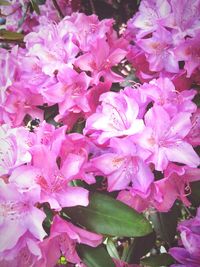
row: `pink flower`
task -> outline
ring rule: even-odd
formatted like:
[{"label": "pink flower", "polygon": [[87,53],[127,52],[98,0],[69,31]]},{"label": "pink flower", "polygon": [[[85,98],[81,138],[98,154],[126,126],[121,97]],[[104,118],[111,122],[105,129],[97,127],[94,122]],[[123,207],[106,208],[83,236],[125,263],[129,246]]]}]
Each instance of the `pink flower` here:
[{"label": "pink flower", "polygon": [[152,79],[149,83],[145,83],[141,86],[138,89],[143,99],[146,97],[148,101],[146,102],[152,101],[158,105],[163,107],[168,113],[172,118],[175,115],[179,112],[186,112],[193,113],[195,112],[197,107],[196,106],[192,100],[196,94],[197,92],[194,90],[185,90],[181,92],[178,92],[175,87],[173,83],[171,82],[169,78],[161,78],[157,79]]},{"label": "pink flower", "polygon": [[116,138],[112,138],[110,142],[110,150],[106,153],[104,153],[100,156],[92,159],[91,162],[94,167],[101,171],[101,173],[107,177],[108,181],[108,191],[120,190],[124,189],[129,188],[129,184],[132,183],[130,186],[135,193],[143,197],[148,196],[150,186],[154,179],[154,177],[150,169],[140,157],[138,157],[138,153],[137,149],[130,139],[125,138],[121,139]]},{"label": "pink flower", "polygon": [[167,167],[169,161],[177,162],[185,164],[191,167],[197,167],[200,163],[198,155],[195,152],[190,144],[184,140],[184,139],[192,128],[192,125],[190,119],[190,113],[180,112],[171,119],[169,115],[161,106],[155,106],[146,113],[145,118],[145,123],[146,127],[142,134],[138,135],[137,142],[145,149],[149,152],[149,157],[148,161],[155,163],[155,169],[162,171]]},{"label": "pink flower", "polygon": [[179,223],[178,228],[179,232],[180,230],[180,235],[183,247],[175,247],[170,249],[169,251],[172,256],[179,262],[184,265],[180,265],[180,266],[193,267],[198,267],[200,263],[200,230],[199,232],[200,224],[200,209],[198,209],[196,216],[196,217]]},{"label": "pink flower", "polygon": [[56,215],[54,218],[51,228],[50,236],[43,241],[40,246],[42,250],[43,254],[43,258],[40,266],[54,267],[60,257],[61,256],[65,256],[68,262],[75,263],[80,263],[81,261],[76,251],[76,243],[82,243],[94,247],[98,246],[102,241],[102,236],[85,230],[73,225],[73,224],[62,219]]},{"label": "pink flower", "polygon": [[188,135],[187,134],[187,139],[190,144],[194,146],[196,146],[200,145],[200,134],[199,136],[200,130],[200,108],[198,108],[194,114],[193,114],[191,119],[192,125],[192,127]]},{"label": "pink flower", "polygon": [[33,236],[28,230],[22,237],[20,237],[17,243],[12,249],[6,250],[2,253],[0,253],[0,263],[1,267],[10,267],[8,266],[16,267],[20,266],[21,267],[28,267],[32,266],[36,267],[36,266],[40,267],[36,263],[41,259],[42,255],[41,251],[38,244],[39,241],[35,238]]},{"label": "pink flower", "polygon": [[195,70],[200,67],[200,51],[199,44],[200,36],[200,32],[193,38],[188,38],[178,46],[177,46],[175,50],[175,54],[176,58],[180,61],[185,61],[184,69],[187,71],[187,77],[190,77]]},{"label": "pink flower", "polygon": [[142,48],[142,49],[145,53],[151,71],[160,71],[165,70],[169,72],[175,73],[179,72],[179,66],[176,57],[174,56],[173,47],[173,41],[171,32],[170,32],[163,27],[159,27],[153,34],[151,38],[143,39],[139,39],[141,40],[137,41],[137,45]]},{"label": "pink flower", "polygon": [[87,71],[91,72],[91,75],[94,80],[93,81],[93,82],[96,86],[98,83],[102,77],[105,81],[118,82],[122,81],[123,79],[121,76],[112,71],[112,67],[120,63],[120,62],[126,55],[126,50],[121,48],[116,47],[110,47],[108,43],[103,39],[98,39],[96,43],[91,47],[91,51],[81,56],[75,61],[75,65],[81,69],[85,71]]},{"label": "pink flower", "polygon": [[173,29],[174,29],[173,34],[175,36],[176,42],[179,42],[183,40],[186,36],[195,37],[195,36],[200,29],[199,19],[200,11],[200,1],[198,0],[170,0],[170,3],[172,8],[172,12],[171,14],[166,21],[167,25],[165,26],[168,26]]},{"label": "pink flower", "polygon": [[37,56],[40,61],[40,65],[44,73],[50,76],[53,76],[55,71],[60,69],[67,64],[72,67],[72,64],[75,58],[79,51],[79,48],[73,43],[72,39],[72,35],[69,34],[66,38],[62,38],[62,33],[59,29],[57,25],[49,24],[51,25],[46,25],[40,28],[40,30],[38,33],[34,32],[27,34],[24,40],[25,40],[28,51],[27,55],[32,56]]},{"label": "pink flower", "polygon": [[34,206],[39,200],[39,190],[35,189],[25,193],[20,193],[17,188],[15,184],[11,183],[6,185],[1,178],[0,180],[0,210],[1,216],[0,225],[1,239],[0,248],[0,252],[4,252],[5,250],[12,249],[17,243],[20,237],[21,237],[28,231],[38,240],[42,240],[46,234],[42,227],[42,223],[45,218],[45,214]]},{"label": "pink flower", "polygon": [[66,67],[59,71],[59,72],[57,76],[58,80],[61,84],[63,92],[63,100],[59,105],[59,111],[61,115],[65,114],[66,111],[72,111],[76,113],[83,111],[84,112],[89,112],[90,110],[89,104],[86,95],[88,89],[91,81],[91,78],[83,72],[79,73],[81,74],[78,73],[74,70],[67,67]]},{"label": "pink flower", "polygon": [[100,100],[102,101],[101,105],[97,108],[96,112],[88,118],[86,122],[86,126],[84,130],[84,134],[91,134],[91,136],[97,138],[97,142],[101,144],[104,143],[113,137],[120,137],[132,135],[141,131],[144,127],[143,121],[141,119],[137,119],[139,109],[138,105],[134,99],[129,97],[125,93],[122,89],[119,93],[109,92],[101,95]]},{"label": "pink flower", "polygon": [[164,19],[165,19],[170,15],[171,11],[171,7],[168,0],[163,0],[165,1],[159,0],[144,0],[140,2],[139,10],[136,14],[128,23],[128,29],[129,31],[133,31],[133,29],[137,29],[137,38],[139,38],[143,37],[149,33],[153,32],[158,26],[164,24]]},{"label": "pink flower", "polygon": [[[52,152],[48,150],[43,146],[34,146],[31,151],[32,153],[32,166],[22,166],[16,169],[12,174],[9,179],[10,182],[16,183],[20,191],[25,192],[35,188],[40,192],[39,202],[43,203],[48,202],[52,209],[59,210],[63,207],[67,207],[79,205],[88,206],[88,192],[86,189],[79,187],[68,186],[69,181],[79,172],[79,166],[81,163],[79,158],[73,158],[74,162],[70,160],[71,166],[66,159],[63,163],[61,169],[58,168],[56,160],[57,160],[57,156]],[[45,164],[43,163],[45,158]]]},{"label": "pink flower", "polygon": [[11,174],[12,171],[17,167],[31,161],[31,155],[29,151],[29,142],[28,142],[31,136],[31,133],[26,129],[22,127],[18,128],[11,128],[7,125],[5,124],[0,127],[0,141],[1,145],[0,152],[0,176],[3,175]]}]

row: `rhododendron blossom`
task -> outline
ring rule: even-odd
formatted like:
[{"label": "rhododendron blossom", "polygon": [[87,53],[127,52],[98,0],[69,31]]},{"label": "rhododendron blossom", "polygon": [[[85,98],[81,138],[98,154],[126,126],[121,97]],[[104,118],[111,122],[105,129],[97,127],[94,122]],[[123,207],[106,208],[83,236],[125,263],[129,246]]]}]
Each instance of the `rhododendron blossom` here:
[{"label": "rhododendron blossom", "polygon": [[[139,1],[107,0],[103,1],[57,0],[2,0],[0,6],[0,174],[0,267],[54,267],[63,265],[68,266],[90,267],[133,266],[159,265],[194,267],[200,266],[200,218],[199,197],[200,179],[199,136],[200,124],[198,91],[200,84],[200,0],[143,0]],[[179,233],[175,230],[177,224]],[[173,262],[173,256],[177,262]]]}]

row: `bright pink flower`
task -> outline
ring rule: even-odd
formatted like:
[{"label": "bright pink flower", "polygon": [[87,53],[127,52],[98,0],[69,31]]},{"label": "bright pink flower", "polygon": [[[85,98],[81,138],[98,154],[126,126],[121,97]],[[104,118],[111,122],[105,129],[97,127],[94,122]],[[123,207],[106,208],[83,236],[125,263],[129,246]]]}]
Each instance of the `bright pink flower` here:
[{"label": "bright pink flower", "polygon": [[113,137],[120,137],[132,135],[141,131],[144,127],[143,121],[141,119],[137,119],[139,109],[138,105],[134,99],[126,96],[125,91],[121,90],[119,93],[111,92],[106,93],[100,96],[100,101],[102,101],[101,105],[97,108],[96,112],[88,118],[86,122],[86,126],[84,130],[84,134],[90,134],[96,138],[97,138],[97,142],[101,144],[104,143]]},{"label": "bright pink flower", "polygon": [[61,152],[60,150],[61,163],[61,167],[67,173],[68,173],[70,168],[75,170],[74,171],[73,179],[79,179],[83,180],[89,184],[96,182],[95,178],[94,177],[90,172],[90,165],[88,162],[89,154],[93,152],[96,148],[86,137],[80,134],[76,133],[73,133],[68,135],[62,145]]},{"label": "bright pink flower", "polygon": [[162,212],[165,212],[170,210],[170,209],[173,205],[176,199],[180,199],[184,204],[184,205],[189,206],[190,204],[189,199],[188,201],[187,196],[191,193],[189,183],[194,181],[198,181],[199,179],[200,171],[199,169],[183,167],[178,166],[174,164],[169,164],[169,165],[165,172],[164,173],[164,178],[155,182],[155,185],[162,197],[162,201],[155,201],[153,205],[158,210]]},{"label": "bright pink flower", "polygon": [[155,106],[146,113],[145,118],[145,123],[146,127],[142,134],[138,135],[138,139],[137,141],[140,145],[140,146],[149,151],[149,162],[153,162],[155,165],[155,169],[162,171],[167,167],[169,161],[182,163],[187,165],[191,167],[197,167],[200,163],[198,155],[196,154],[191,145],[184,140],[184,139],[192,128],[192,125],[190,120],[191,114],[184,112],[180,112],[171,119],[169,115],[161,106]]},{"label": "bright pink flower", "polygon": [[[90,110],[89,104],[86,95],[88,89],[91,81],[91,79],[86,73],[82,72],[80,74],[71,68],[65,67],[58,73],[57,77],[62,87],[63,93],[63,100],[59,105],[59,111],[62,116],[67,110],[72,111],[76,113],[78,113],[82,111],[85,112],[89,112]],[[50,89],[49,92],[51,91]]]},{"label": "bright pink flower", "polygon": [[32,139],[30,142],[31,147],[35,146],[36,145],[43,145],[45,146],[56,155],[58,155],[60,151],[62,144],[62,143],[66,138],[66,132],[67,128],[68,127],[64,126],[58,128],[54,128],[56,127],[52,125],[43,121],[39,126],[34,129],[34,134],[31,135]]},{"label": "bright pink flower", "polygon": [[[40,197],[39,201],[43,203],[48,202],[52,209],[59,210],[63,207],[67,207],[79,205],[88,206],[88,192],[86,189],[79,187],[68,186],[69,181],[79,172],[79,167],[82,162],[81,159],[74,156],[72,161],[72,159],[66,159],[63,163],[61,169],[58,168],[56,160],[57,160],[57,156],[52,152],[48,150],[45,146],[35,146],[31,149],[32,155],[32,166],[22,166],[16,169],[12,174],[9,179],[10,182],[16,183],[19,189],[23,192],[28,191],[35,187],[40,193]],[[45,158],[45,164],[43,163]]]},{"label": "bright pink flower", "polygon": [[44,240],[41,244],[41,248],[43,253],[43,259],[41,262],[41,266],[50,267],[54,267],[58,260],[62,255],[66,257],[67,261],[73,263],[80,263],[81,261],[76,251],[76,243],[82,243],[94,247],[98,246],[102,241],[102,236],[85,230],[73,225],[73,224],[62,219],[56,215],[54,218],[51,228],[50,236]]},{"label": "bright pink flower", "polygon": [[112,138],[110,142],[110,150],[102,155],[91,160],[93,167],[97,168],[101,173],[107,177],[108,181],[108,191],[119,190],[129,188],[129,184],[133,191],[137,194],[143,197],[148,196],[149,192],[149,188],[154,179],[153,175],[150,169],[140,157],[138,157],[138,153],[137,149],[130,139],[124,138],[125,139]]},{"label": "bright pink flower", "polygon": [[119,75],[114,72],[113,72],[111,68],[116,65],[125,57],[127,53],[124,49],[116,47],[110,47],[108,43],[103,39],[98,39],[96,43],[91,47],[91,51],[81,56],[75,61],[75,65],[81,69],[85,71],[87,71],[91,72],[91,75],[94,80],[92,81],[95,85],[99,83],[99,82],[102,78],[106,81],[117,82],[119,82],[123,80],[122,76]]},{"label": "bright pink flower", "polygon": [[20,237],[17,243],[12,249],[6,250],[2,253],[0,253],[0,266],[3,267],[10,267],[8,266],[16,267],[20,266],[21,267],[27,267],[34,266],[34,267],[38,266],[37,263],[41,258],[42,254],[38,244],[38,240],[35,238],[33,236],[28,230],[22,237]]},{"label": "bright pink flower", "polygon": [[1,239],[0,248],[0,252],[13,248],[17,243],[20,237],[22,237],[28,230],[37,240],[42,240],[46,234],[42,226],[42,223],[45,218],[45,214],[34,206],[39,200],[39,191],[36,189],[28,191],[30,192],[20,193],[14,183],[6,184],[0,178],[0,208],[1,216],[0,225]]}]

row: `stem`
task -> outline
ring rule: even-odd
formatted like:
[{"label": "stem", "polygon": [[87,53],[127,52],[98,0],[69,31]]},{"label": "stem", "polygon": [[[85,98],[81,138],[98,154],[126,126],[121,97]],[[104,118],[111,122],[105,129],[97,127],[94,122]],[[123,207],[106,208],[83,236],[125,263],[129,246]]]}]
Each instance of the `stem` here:
[{"label": "stem", "polygon": [[53,2],[53,4],[57,11],[61,19],[65,17],[64,16],[61,10],[59,5],[58,4],[56,0],[52,0]]},{"label": "stem", "polygon": [[89,0],[92,11],[93,14],[96,14],[95,7],[93,1],[94,0]]}]

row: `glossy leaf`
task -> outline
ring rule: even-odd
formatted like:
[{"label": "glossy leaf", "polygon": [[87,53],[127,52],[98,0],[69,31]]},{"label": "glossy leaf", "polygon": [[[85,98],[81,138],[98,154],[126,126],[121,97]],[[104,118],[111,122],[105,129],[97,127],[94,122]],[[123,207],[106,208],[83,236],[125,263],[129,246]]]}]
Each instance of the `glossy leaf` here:
[{"label": "glossy leaf", "polygon": [[176,204],[171,208],[172,209],[168,212],[152,212],[150,217],[153,223],[156,234],[160,236],[161,239],[169,244],[171,244],[173,243],[176,232],[177,225],[179,213],[179,210]]},{"label": "glossy leaf", "polygon": [[156,255],[155,255],[142,259],[140,263],[144,266],[153,267],[165,266],[169,266],[174,263],[174,259],[168,254],[166,253],[162,253],[164,254]]},{"label": "glossy leaf", "polygon": [[88,267],[115,267],[115,265],[112,259],[109,255],[106,250],[102,245],[95,248],[85,245],[78,245],[78,246],[77,250],[80,257],[86,265]]},{"label": "glossy leaf", "polygon": [[120,236],[133,237],[144,236],[152,232],[152,228],[150,223],[146,219],[143,215],[138,213],[123,203],[107,195],[102,194],[98,193],[93,193],[95,194],[91,194],[90,200],[90,204],[86,207],[81,206],[77,206],[72,208],[64,208],[63,210],[67,215],[71,217],[72,221],[86,227],[86,229],[99,233],[114,236]]},{"label": "glossy leaf", "polygon": [[127,254],[127,255],[126,259],[123,259],[129,263],[138,263],[140,262],[140,258],[147,254],[153,246],[154,245],[156,240],[156,236],[155,232],[153,232],[148,235],[143,237],[139,237],[135,238],[132,245],[130,246],[129,251]]}]

